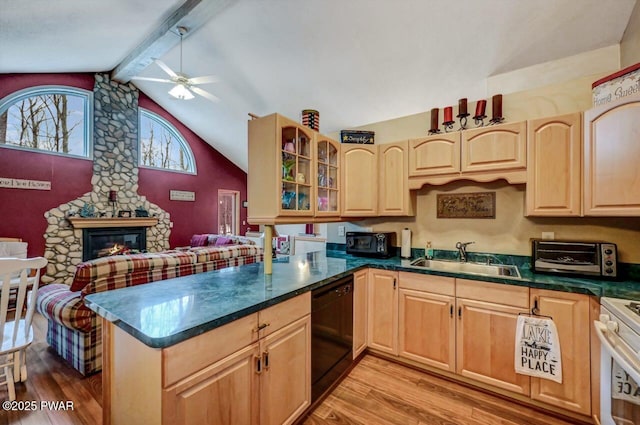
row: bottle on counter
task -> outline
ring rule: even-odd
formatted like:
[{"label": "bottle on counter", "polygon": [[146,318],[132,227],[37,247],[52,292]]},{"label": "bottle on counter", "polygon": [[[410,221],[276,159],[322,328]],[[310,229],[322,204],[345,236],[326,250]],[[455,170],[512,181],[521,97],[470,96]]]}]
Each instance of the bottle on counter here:
[{"label": "bottle on counter", "polygon": [[431,260],[429,259],[433,259],[434,253],[434,251],[432,247],[431,241],[428,241],[426,245],[425,254],[425,258]]}]

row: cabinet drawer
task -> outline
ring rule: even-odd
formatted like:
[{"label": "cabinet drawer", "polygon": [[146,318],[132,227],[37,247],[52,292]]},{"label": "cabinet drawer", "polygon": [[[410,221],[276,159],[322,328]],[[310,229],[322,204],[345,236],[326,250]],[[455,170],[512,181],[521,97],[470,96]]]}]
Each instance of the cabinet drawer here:
[{"label": "cabinet drawer", "polygon": [[260,338],[264,337],[276,331],[310,313],[311,309],[311,293],[308,292],[258,312],[259,322],[258,326],[268,325],[260,331]]},{"label": "cabinet drawer", "polygon": [[499,284],[480,281],[461,279],[456,279],[456,296],[459,298],[464,298],[517,307],[528,309],[529,305],[529,288],[504,284]]},{"label": "cabinet drawer", "polygon": [[403,289],[408,289],[444,295],[453,296],[455,295],[455,279],[453,278],[433,275],[425,275],[416,273],[404,272],[399,272],[399,287]]},{"label": "cabinet drawer", "polygon": [[225,325],[162,350],[163,382],[164,388],[205,367],[210,365],[258,340],[258,335],[256,331],[258,324],[258,313],[254,313]]}]

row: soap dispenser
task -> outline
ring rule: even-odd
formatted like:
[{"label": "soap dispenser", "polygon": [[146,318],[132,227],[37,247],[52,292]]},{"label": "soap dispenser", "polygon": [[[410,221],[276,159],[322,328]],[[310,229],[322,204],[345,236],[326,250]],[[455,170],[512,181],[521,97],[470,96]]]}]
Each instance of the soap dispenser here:
[{"label": "soap dispenser", "polygon": [[431,241],[428,241],[426,245],[425,256],[425,258],[430,260],[433,259],[434,253],[434,251],[431,244]]}]

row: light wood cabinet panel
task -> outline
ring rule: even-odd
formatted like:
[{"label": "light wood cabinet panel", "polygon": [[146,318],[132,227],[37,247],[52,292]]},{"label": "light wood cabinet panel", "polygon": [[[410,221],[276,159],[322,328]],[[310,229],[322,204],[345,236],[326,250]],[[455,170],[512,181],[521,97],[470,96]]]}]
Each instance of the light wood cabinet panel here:
[{"label": "light wood cabinet panel", "polygon": [[323,135],[317,134],[314,145],[316,150],[316,162],[315,177],[317,181],[315,185],[316,205],[316,209],[315,213],[316,217],[328,217],[339,216],[340,212],[340,143]]},{"label": "light wood cabinet panel", "polygon": [[461,173],[492,171],[497,170],[509,170],[526,169],[526,122],[517,122],[462,131],[461,140]]},{"label": "light wood cabinet panel", "polygon": [[303,318],[266,337],[261,340],[261,347],[263,363],[263,370],[260,379],[260,425],[272,425],[291,424],[310,405],[311,399],[311,320],[309,314]]},{"label": "light wood cabinet panel", "polygon": [[454,297],[412,290],[399,289],[399,328],[398,332],[399,356],[441,369],[448,371],[455,372],[455,328],[454,309],[455,301]]},{"label": "light wood cabinet panel", "polygon": [[515,333],[518,313],[529,311],[524,308],[458,298],[457,303],[457,349],[456,365],[457,373],[468,378],[527,396],[530,394],[530,378],[524,375],[516,374],[514,365]]},{"label": "light wood cabinet panel", "polygon": [[354,359],[363,352],[367,345],[367,304],[368,280],[369,270],[362,270],[354,273],[354,286],[353,309],[353,357]]},{"label": "light wood cabinet panel", "polygon": [[581,216],[582,186],[581,160],[582,154],[582,125],[580,112],[556,117],[533,120],[528,122],[527,162],[526,214],[530,216]]},{"label": "light wood cabinet panel", "polygon": [[353,146],[341,146],[341,166],[342,180],[341,201],[342,207],[341,216],[349,217],[374,216],[378,215],[378,166],[377,145],[355,145]]},{"label": "light wood cabinet panel", "polygon": [[405,216],[414,214],[414,208],[411,193],[408,186],[408,141],[378,145],[379,167],[379,193],[378,216]]},{"label": "light wood cabinet panel", "polygon": [[585,295],[537,289],[531,289],[531,306],[538,306],[538,314],[552,317],[557,329],[561,352],[562,364],[562,383],[538,378],[531,378],[531,398],[579,413],[587,415],[591,415],[590,356],[590,334],[591,326],[589,316],[589,297]]},{"label": "light wood cabinet panel", "polygon": [[586,111],[584,115],[584,214],[596,216],[640,216],[640,210],[640,131],[640,97],[636,96]]},{"label": "light wood cabinet panel", "polygon": [[259,376],[256,369],[256,363],[259,356],[259,344],[256,343],[237,352],[195,374],[163,392],[163,423],[175,425],[188,425],[192,424],[215,425],[258,424],[259,413],[258,382]]},{"label": "light wood cabinet panel", "polygon": [[435,135],[409,141],[409,176],[427,176],[458,173],[460,172],[460,132]]},{"label": "light wood cabinet panel", "polygon": [[398,273],[393,271],[370,269],[368,280],[369,280],[368,297],[368,330],[367,334],[368,342],[368,347],[391,354],[397,354],[397,346],[398,316],[397,312],[398,296],[397,285]]}]

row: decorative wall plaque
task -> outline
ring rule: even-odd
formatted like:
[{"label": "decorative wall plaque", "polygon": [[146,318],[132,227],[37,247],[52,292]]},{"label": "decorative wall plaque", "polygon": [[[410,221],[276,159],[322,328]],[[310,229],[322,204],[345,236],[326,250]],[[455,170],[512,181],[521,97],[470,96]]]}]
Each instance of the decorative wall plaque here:
[{"label": "decorative wall plaque", "polygon": [[437,218],[495,218],[495,198],[496,192],[474,192],[476,193],[437,194]]}]

